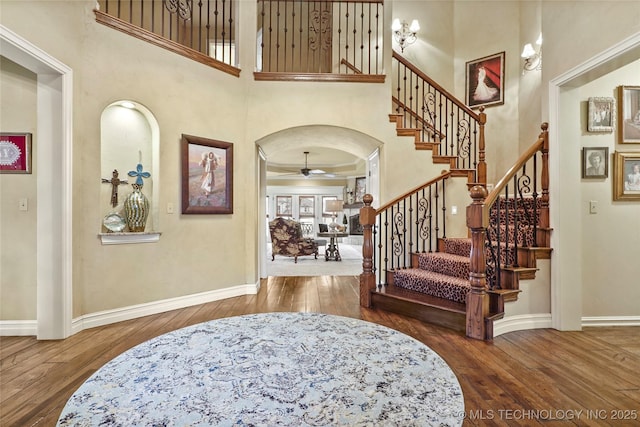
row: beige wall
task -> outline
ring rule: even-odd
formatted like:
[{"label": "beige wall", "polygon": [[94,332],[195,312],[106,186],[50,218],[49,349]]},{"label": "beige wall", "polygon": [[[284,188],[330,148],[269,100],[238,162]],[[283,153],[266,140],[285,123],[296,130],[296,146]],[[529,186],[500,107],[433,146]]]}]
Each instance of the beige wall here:
[{"label": "beige wall", "polygon": [[[617,98],[617,87],[621,85],[640,85],[640,60],[576,89],[578,102],[570,105],[580,112],[580,121],[574,127],[576,137],[579,147],[608,147],[610,152],[609,177],[601,180],[583,179],[580,184],[580,210],[582,245],[582,297],[584,317],[619,315],[630,316],[640,314],[640,263],[632,261],[640,240],[640,228],[638,222],[640,215],[640,202],[621,202],[612,200],[614,173],[612,158],[614,151],[628,152],[640,150],[640,144],[617,144],[618,132],[606,133],[590,133],[586,131],[587,106],[589,97],[608,97]],[[598,206],[598,214],[589,214],[589,201],[596,201]],[[577,148],[575,154],[580,155]],[[604,256],[607,262],[602,262]]]},{"label": "beige wall", "polygon": [[[93,12],[94,1],[4,1],[0,2],[0,22],[74,70],[73,187],[73,283],[74,317],[123,307],[257,282],[259,176],[255,140],[290,127],[323,124],[357,130],[385,143],[381,149],[381,200],[388,200],[410,187],[424,181],[422,175],[405,171],[419,169],[428,178],[441,169],[432,165],[428,153],[416,153],[411,142],[395,136],[395,129],[387,120],[392,83],[377,84],[255,82],[252,75],[255,53],[255,26],[243,25],[239,34],[241,75],[238,79],[95,23]],[[549,80],[640,29],[640,2],[541,2],[541,25],[544,36],[544,67],[540,82],[530,82],[525,91],[519,54],[523,43],[537,30],[528,28],[521,8],[531,8],[530,2],[388,2],[394,16],[420,19],[424,38],[406,51],[426,71],[464,100],[465,62],[505,50],[506,56],[505,105],[488,108],[488,153],[490,182],[515,159],[520,151],[523,126],[536,128],[545,117],[546,87]],[[163,233],[157,244],[102,246],[98,237],[102,216],[100,160],[100,114],[113,100],[130,98],[148,107],[160,125],[160,211],[157,230]],[[234,215],[185,215],[165,213],[167,202],[180,206],[179,142],[181,133],[234,142]],[[256,22],[255,2],[241,0],[238,10],[240,22]],[[34,318],[34,307],[28,307],[3,319]],[[33,299],[33,289],[18,297],[25,302]],[[537,84],[542,94],[542,105],[535,101]],[[614,260],[605,253],[601,257],[603,266]],[[521,123],[521,116],[536,124]],[[526,103],[518,97],[528,92]],[[574,146],[568,155],[578,156]],[[3,269],[2,300],[5,294]],[[454,28],[446,34],[449,22]]]},{"label": "beige wall", "polygon": [[[35,263],[36,241],[36,210],[37,196],[36,181],[38,165],[32,160],[32,174],[0,174],[0,319],[30,320],[35,318],[36,308],[36,268]],[[0,131],[5,132],[21,132],[32,133],[33,140],[37,140],[36,127],[36,75],[5,58],[0,58]],[[19,199],[27,198],[28,211],[20,211],[18,207]],[[37,151],[37,145],[33,143],[33,149]],[[35,159],[34,150],[31,157]]]}]

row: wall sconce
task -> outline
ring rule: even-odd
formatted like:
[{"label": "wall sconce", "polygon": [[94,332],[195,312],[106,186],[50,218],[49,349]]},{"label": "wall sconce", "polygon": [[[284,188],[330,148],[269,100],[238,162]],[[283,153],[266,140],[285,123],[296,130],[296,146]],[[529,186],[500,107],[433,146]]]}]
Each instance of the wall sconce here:
[{"label": "wall sconce", "polygon": [[417,39],[416,33],[420,30],[420,27],[418,21],[414,19],[410,25],[405,21],[400,22],[400,21],[397,17],[392,24],[392,30],[394,34],[394,37],[401,49],[401,52],[403,52],[405,47],[410,45],[414,43]]},{"label": "wall sconce", "polygon": [[524,47],[522,52],[521,57],[525,59],[523,70],[523,75],[525,71],[541,70],[542,62],[542,55],[541,51],[542,39],[542,35],[541,33],[535,43],[538,49],[534,49],[531,43],[527,43]]}]

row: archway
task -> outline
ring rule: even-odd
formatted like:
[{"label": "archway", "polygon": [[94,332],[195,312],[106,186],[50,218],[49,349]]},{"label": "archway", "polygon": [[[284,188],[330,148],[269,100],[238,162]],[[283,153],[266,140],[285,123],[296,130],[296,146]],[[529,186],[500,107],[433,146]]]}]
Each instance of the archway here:
[{"label": "archway", "polygon": [[[258,234],[259,262],[260,277],[266,277],[266,234],[262,232],[267,226],[267,209],[265,204],[267,183],[266,174],[267,162],[277,156],[279,152],[295,148],[301,152],[309,148],[328,148],[340,150],[348,153],[367,162],[367,175],[379,176],[378,169],[377,152],[384,142],[356,130],[330,125],[308,125],[285,129],[263,137],[256,141],[257,148],[259,155],[259,198],[258,202],[259,210]],[[375,187],[369,191],[377,198],[378,188],[377,183]]]}]

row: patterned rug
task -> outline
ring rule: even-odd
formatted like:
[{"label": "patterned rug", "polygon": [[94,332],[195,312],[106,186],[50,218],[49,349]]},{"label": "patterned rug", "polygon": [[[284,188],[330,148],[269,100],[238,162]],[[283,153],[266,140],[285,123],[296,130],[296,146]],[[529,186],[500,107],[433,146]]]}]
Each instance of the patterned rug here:
[{"label": "patterned rug", "polygon": [[167,333],[130,349],[103,366],[73,394],[60,415],[58,426],[362,426],[461,426],[464,414],[464,401],[460,386],[454,374],[443,359],[417,340],[389,328],[357,319],[313,313],[267,313],[219,319]]}]

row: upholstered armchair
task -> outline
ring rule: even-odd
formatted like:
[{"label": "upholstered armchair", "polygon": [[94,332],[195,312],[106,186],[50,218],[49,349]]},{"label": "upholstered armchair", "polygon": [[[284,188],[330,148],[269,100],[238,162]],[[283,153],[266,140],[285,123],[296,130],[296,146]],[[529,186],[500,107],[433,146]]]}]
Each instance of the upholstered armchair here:
[{"label": "upholstered armchair", "polygon": [[269,226],[272,244],[272,262],[275,258],[275,255],[280,255],[293,257],[296,264],[298,256],[313,255],[317,260],[318,252],[318,245],[313,239],[303,238],[300,222],[279,217],[269,222]]}]

